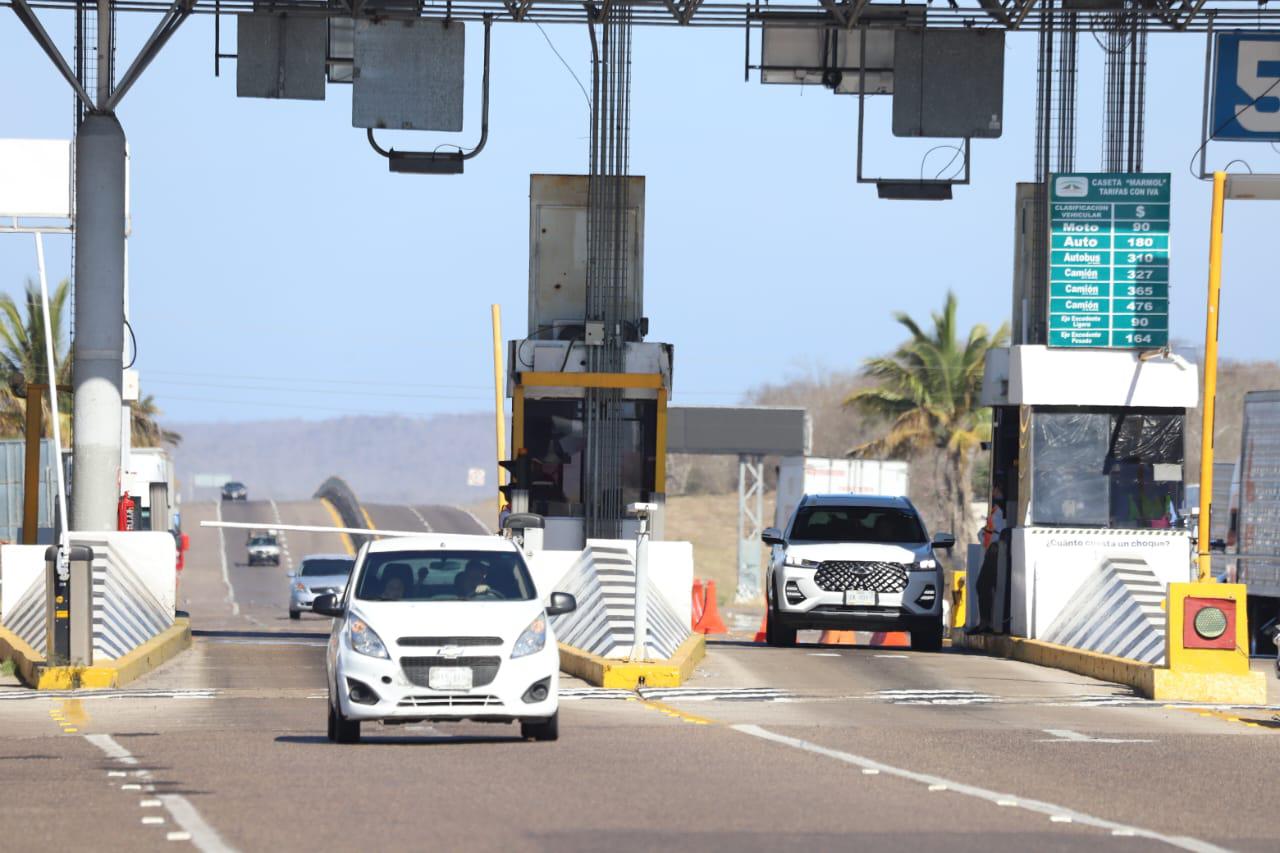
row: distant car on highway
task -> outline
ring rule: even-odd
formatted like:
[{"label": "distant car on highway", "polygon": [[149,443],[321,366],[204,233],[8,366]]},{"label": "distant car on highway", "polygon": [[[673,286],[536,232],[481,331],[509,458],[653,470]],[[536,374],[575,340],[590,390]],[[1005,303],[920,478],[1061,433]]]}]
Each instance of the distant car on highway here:
[{"label": "distant car on highway", "polygon": [[785,530],[770,528],[763,532],[764,542],[772,547],[766,586],[767,607],[766,640],[772,646],[794,646],[798,629],[820,629],[880,631],[909,631],[912,649],[938,650],[943,640],[942,596],[944,592],[943,571],[933,549],[949,549],[956,543],[953,535],[943,533],[930,540],[916,509],[907,498],[843,494],[839,495],[806,495],[800,501]]},{"label": "distant car on highway", "polygon": [[247,542],[248,562],[249,566],[262,565],[279,565],[281,557],[281,549],[277,534],[273,531],[268,531],[264,533],[255,532],[250,534]]},{"label": "distant car on highway", "polygon": [[302,560],[298,570],[289,576],[290,583],[289,618],[298,620],[302,611],[311,610],[314,600],[318,595],[329,594],[340,596],[344,591],[354,563],[354,557],[340,554],[319,554],[307,556]]},{"label": "distant car on highway", "polygon": [[222,488],[221,497],[222,501],[243,501],[247,500],[247,487],[243,483],[236,481],[231,481],[224,484]]},{"label": "distant car on highway", "polygon": [[329,739],[342,743],[358,743],[363,721],[391,723],[470,720],[489,722],[519,722],[523,738],[557,740],[559,652],[549,617],[576,610],[574,596],[556,592],[542,602],[518,547],[509,540],[490,536],[433,534],[429,536],[383,539],[364,546],[343,596],[320,595],[313,602],[314,612],[335,617],[327,654]]}]

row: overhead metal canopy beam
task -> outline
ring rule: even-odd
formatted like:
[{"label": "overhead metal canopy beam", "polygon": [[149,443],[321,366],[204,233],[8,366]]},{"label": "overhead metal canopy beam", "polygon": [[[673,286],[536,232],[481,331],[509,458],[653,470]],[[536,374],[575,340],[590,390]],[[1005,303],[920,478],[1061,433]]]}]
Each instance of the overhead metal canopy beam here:
[{"label": "overhead metal canopy beam", "polygon": [[134,61],[124,74],[104,107],[107,112],[113,111],[120,101],[167,42],[189,16],[196,0],[176,0],[140,51]]},{"label": "overhead metal canopy beam", "polygon": [[[891,9],[895,4],[881,0],[781,0],[766,7],[753,0],[631,0],[631,10],[635,25],[740,27],[757,25],[765,14],[829,15],[844,26],[860,26],[866,13],[880,8]],[[1181,0],[1181,5],[1169,6],[1165,0],[1129,10],[1130,14],[1143,16],[1152,24],[1152,32],[1201,32],[1210,29],[1235,28],[1266,31],[1280,31],[1280,3],[1259,4],[1256,0]],[[580,0],[423,0],[418,15],[425,18],[482,21],[485,15],[523,22],[578,24],[601,19],[603,12],[598,3],[584,3]],[[992,27],[1012,29],[1036,27],[1046,13],[1040,0],[955,0],[955,5],[930,8],[928,15],[929,28],[975,28]],[[347,6],[313,0],[274,0],[270,7],[277,12],[320,17],[350,17]],[[255,0],[193,0],[191,14],[215,14],[215,5],[224,15],[255,11]],[[114,0],[115,11],[164,13],[171,8],[172,0]],[[0,0],[0,6],[74,11],[77,0]],[[360,2],[351,2],[360,17]],[[1082,17],[1096,13],[1081,9]]]},{"label": "overhead metal canopy beam", "polygon": [[25,0],[11,0],[14,12],[48,56],[90,112],[96,109],[94,101],[68,65],[49,35]]}]

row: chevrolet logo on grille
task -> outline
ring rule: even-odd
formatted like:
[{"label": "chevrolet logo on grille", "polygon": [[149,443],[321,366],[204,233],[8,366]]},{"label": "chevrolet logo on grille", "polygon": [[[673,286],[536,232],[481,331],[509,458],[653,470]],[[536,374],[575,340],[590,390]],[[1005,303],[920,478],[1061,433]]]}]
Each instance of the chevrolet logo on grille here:
[{"label": "chevrolet logo on grille", "polygon": [[463,650],[460,646],[454,645],[449,645],[440,648],[438,654],[441,657],[448,659],[456,659],[462,656]]}]

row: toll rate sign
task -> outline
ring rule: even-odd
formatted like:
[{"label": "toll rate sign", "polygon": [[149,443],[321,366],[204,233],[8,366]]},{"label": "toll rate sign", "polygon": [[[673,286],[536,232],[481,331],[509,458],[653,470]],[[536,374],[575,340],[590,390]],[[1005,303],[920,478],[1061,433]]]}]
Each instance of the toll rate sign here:
[{"label": "toll rate sign", "polygon": [[1048,342],[1049,346],[1150,349],[1168,345],[1170,174],[1073,173],[1051,175],[1049,205],[1049,303]]}]

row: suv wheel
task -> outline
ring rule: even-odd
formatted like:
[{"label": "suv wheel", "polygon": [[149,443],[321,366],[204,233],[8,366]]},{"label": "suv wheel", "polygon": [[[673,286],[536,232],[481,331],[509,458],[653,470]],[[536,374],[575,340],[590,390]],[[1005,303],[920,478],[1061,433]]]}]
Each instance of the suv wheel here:
[{"label": "suv wheel", "polygon": [[934,652],[939,651],[942,647],[944,628],[941,619],[936,623],[932,623],[927,626],[910,630],[910,645],[913,650]]},{"label": "suv wheel", "polygon": [[797,629],[783,626],[780,621],[776,607],[771,602],[767,605],[766,634],[766,642],[769,646],[778,647],[793,647],[796,643]]}]

